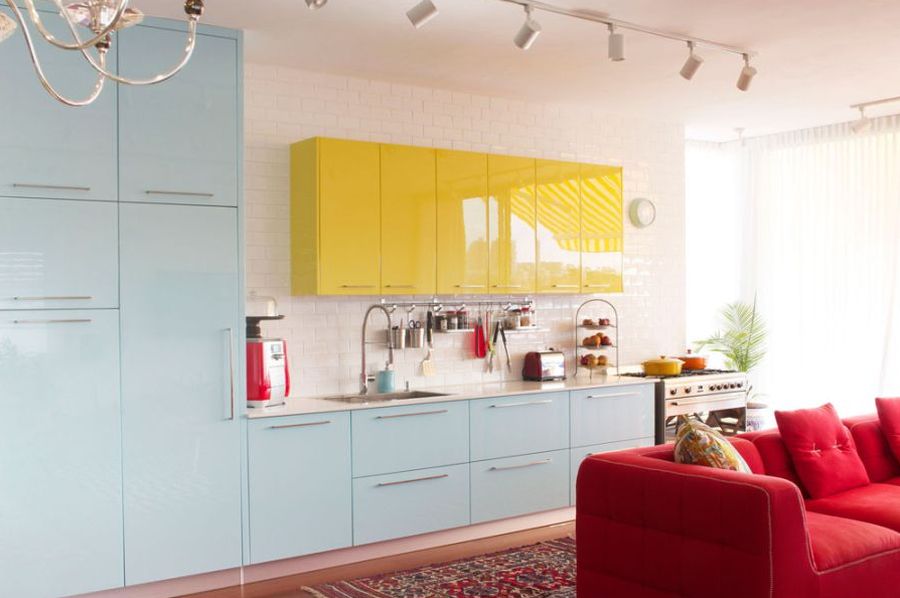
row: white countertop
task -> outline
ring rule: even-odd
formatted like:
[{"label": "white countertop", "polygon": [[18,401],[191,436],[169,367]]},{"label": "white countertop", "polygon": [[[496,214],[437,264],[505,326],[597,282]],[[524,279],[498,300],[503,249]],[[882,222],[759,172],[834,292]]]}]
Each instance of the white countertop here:
[{"label": "white countertop", "polygon": [[[654,383],[657,379],[622,376],[595,376],[592,380],[587,378],[578,378],[555,382],[513,381],[444,386],[412,389],[429,392],[443,393],[443,396],[383,401],[357,402],[352,403],[318,398],[288,398],[285,404],[271,407],[248,409],[247,417],[251,419],[356,410],[433,403],[494,397],[596,388]],[[372,398],[377,398],[377,394],[373,394]]]}]

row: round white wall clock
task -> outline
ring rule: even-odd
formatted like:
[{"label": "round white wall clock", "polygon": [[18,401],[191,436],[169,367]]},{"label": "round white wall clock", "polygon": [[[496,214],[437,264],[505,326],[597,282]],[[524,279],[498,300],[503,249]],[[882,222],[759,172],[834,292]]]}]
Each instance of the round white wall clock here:
[{"label": "round white wall clock", "polygon": [[633,225],[638,228],[645,228],[653,224],[656,218],[656,208],[653,202],[645,198],[636,198],[630,203],[629,212],[630,219]]}]

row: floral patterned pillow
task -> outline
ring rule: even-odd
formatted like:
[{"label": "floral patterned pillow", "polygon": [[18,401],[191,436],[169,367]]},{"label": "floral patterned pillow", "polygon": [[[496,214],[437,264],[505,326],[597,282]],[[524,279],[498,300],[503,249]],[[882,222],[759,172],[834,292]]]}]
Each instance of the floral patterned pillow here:
[{"label": "floral patterned pillow", "polygon": [[698,465],[747,473],[752,473],[751,469],[743,458],[730,442],[720,433],[708,426],[694,419],[683,416],[679,419],[679,428],[677,434],[674,455],[677,463]]}]

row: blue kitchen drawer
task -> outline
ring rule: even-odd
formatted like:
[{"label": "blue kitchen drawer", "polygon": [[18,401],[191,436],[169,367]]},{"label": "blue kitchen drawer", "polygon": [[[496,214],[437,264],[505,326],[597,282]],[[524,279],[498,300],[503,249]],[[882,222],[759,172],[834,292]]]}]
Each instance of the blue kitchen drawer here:
[{"label": "blue kitchen drawer", "polygon": [[350,452],[350,413],[327,413],[323,414],[258,419],[252,420],[248,424],[249,475],[250,562],[254,564],[350,546],[352,541],[351,461]]},{"label": "blue kitchen drawer", "polygon": [[654,383],[639,384],[572,391],[572,446],[579,447],[654,436]]},{"label": "blue kitchen drawer", "polygon": [[467,464],[355,479],[353,483],[353,528],[354,544],[358,545],[468,525],[470,521],[469,502],[469,473]]},{"label": "blue kitchen drawer", "polygon": [[570,505],[569,450],[555,451],[479,462],[470,464],[472,512],[472,523],[476,523],[565,507]]},{"label": "blue kitchen drawer", "polygon": [[469,411],[468,401],[449,402],[352,411],[353,476],[358,477],[447,465],[466,463],[469,459],[468,415]]},{"label": "blue kitchen drawer", "polygon": [[590,456],[602,453],[617,451],[650,446],[654,446],[654,436],[649,437],[576,448],[570,449],[570,456],[571,504],[575,505],[576,493],[576,486],[578,470],[583,460]]},{"label": "blue kitchen drawer", "polygon": [[470,409],[471,433],[471,460],[474,461],[569,448],[569,394],[564,392],[492,398],[471,401]]},{"label": "blue kitchen drawer", "polygon": [[118,306],[118,205],[110,202],[0,198],[0,309],[114,308]]}]

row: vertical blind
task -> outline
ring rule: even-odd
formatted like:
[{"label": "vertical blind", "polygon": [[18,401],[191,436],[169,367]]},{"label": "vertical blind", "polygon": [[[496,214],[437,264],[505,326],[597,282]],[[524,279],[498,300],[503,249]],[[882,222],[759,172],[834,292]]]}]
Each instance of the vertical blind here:
[{"label": "vertical blind", "polygon": [[[721,301],[721,290],[705,289],[717,275],[694,263],[700,256],[719,250],[719,262],[726,262],[738,272],[734,299],[752,300],[755,294],[769,330],[767,358],[754,375],[755,387],[775,409],[791,409],[833,402],[843,415],[874,412],[874,396],[900,396],[900,259],[900,120],[884,117],[865,135],[852,134],[848,125],[837,125],[719,145],[690,144],[687,150],[688,222],[708,222],[710,195],[731,206],[717,208],[737,216],[718,224],[738,241],[722,246],[721,237],[713,243],[702,235],[687,235],[689,284],[696,283],[689,296],[714,296]],[[689,307],[689,331],[702,336],[713,331],[701,329],[708,321],[709,302],[698,299],[698,308]],[[709,171],[718,167],[718,180],[709,190]]]}]

